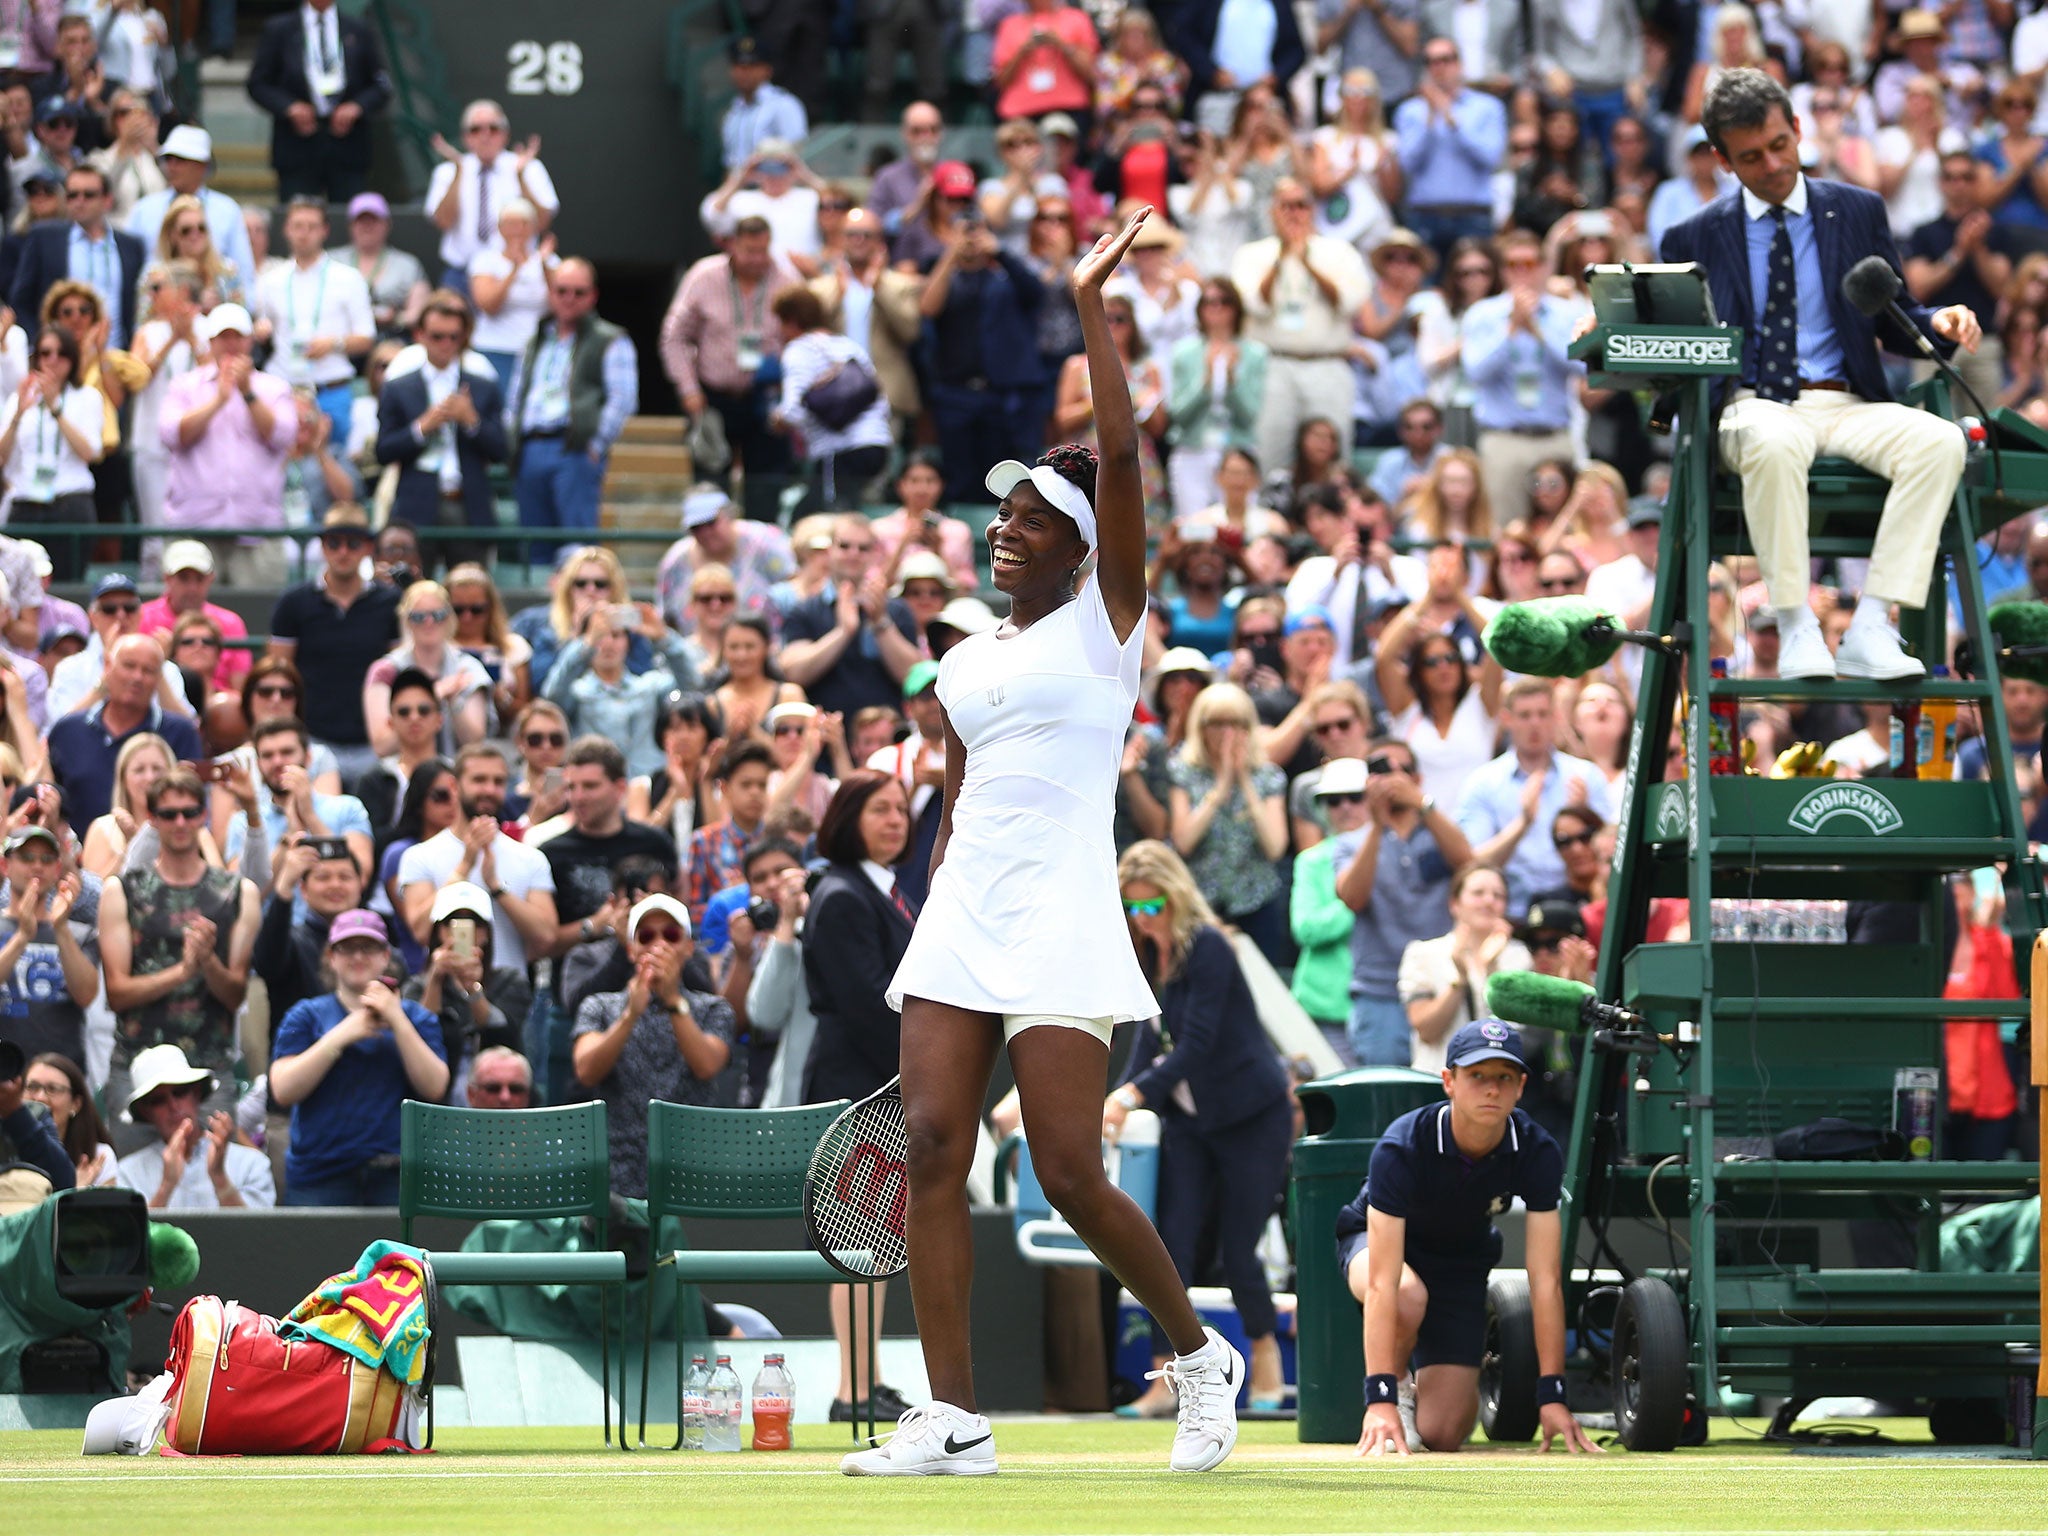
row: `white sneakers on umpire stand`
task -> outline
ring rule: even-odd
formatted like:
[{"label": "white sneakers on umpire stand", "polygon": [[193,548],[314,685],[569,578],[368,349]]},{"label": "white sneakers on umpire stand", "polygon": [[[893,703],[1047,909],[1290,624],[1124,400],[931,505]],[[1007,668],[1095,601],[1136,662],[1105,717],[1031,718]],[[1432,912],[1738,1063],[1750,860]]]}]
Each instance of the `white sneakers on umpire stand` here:
[{"label": "white sneakers on umpire stand", "polygon": [[[1203,1472],[1219,1465],[1233,1449],[1238,1433],[1235,1404],[1244,1380],[1245,1363],[1239,1352],[1210,1329],[1205,1329],[1208,1342],[1197,1352],[1170,1360],[1159,1372],[1178,1393],[1178,1424],[1169,1465],[1173,1471]],[[984,1415],[970,1414],[941,1402],[905,1412],[895,1432],[876,1448],[844,1456],[841,1471],[850,1476],[976,1476],[996,1473],[992,1425]]]}]

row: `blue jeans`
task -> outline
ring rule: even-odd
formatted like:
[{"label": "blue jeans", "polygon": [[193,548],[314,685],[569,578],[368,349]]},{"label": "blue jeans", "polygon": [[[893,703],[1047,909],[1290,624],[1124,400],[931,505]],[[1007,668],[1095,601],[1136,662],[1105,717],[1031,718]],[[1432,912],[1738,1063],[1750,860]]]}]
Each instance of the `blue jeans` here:
[{"label": "blue jeans", "polygon": [[539,988],[525,1022],[523,1046],[532,1069],[537,1096],[544,1091],[546,1105],[561,1105],[585,1101],[593,1095],[576,1081],[573,1070],[571,1036],[575,1018],[558,1004],[549,988]]},{"label": "blue jeans", "polygon": [[1397,998],[1359,996],[1354,999],[1348,1034],[1360,1066],[1410,1066],[1412,1052],[1412,1034],[1405,1008]]},{"label": "blue jeans", "polygon": [[353,389],[350,383],[342,382],[319,387],[315,397],[316,407],[329,418],[332,428],[331,443],[339,446],[344,454],[350,436],[353,408]]},{"label": "blue jeans", "polygon": [[1459,238],[1490,239],[1494,233],[1492,216],[1486,212],[1460,213],[1439,213],[1412,208],[1408,212],[1408,227],[1436,252],[1440,265],[1448,263],[1451,248]]},{"label": "blue jeans", "polygon": [[399,1204],[400,1176],[398,1167],[366,1164],[346,1174],[320,1182],[288,1181],[282,1204],[294,1207],[329,1207],[352,1206],[394,1207]]},{"label": "blue jeans", "polygon": [[592,460],[587,452],[571,452],[562,437],[529,439],[521,444],[518,470],[515,480],[515,496],[522,525],[529,529],[558,528],[593,531],[598,525],[599,505],[606,464],[601,460]]},{"label": "blue jeans", "polygon": [[1582,133],[1586,139],[1598,145],[1605,162],[1612,163],[1610,134],[1617,119],[1630,113],[1625,94],[1621,89],[1597,92],[1575,91],[1573,100],[1580,115]]},{"label": "blue jeans", "polygon": [[488,361],[495,373],[503,393],[508,400],[511,396],[513,378],[519,359],[517,353],[480,350],[480,355]]},{"label": "blue jeans", "polygon": [[440,275],[439,286],[453,290],[466,298],[470,297],[470,284],[467,270],[444,265]]}]

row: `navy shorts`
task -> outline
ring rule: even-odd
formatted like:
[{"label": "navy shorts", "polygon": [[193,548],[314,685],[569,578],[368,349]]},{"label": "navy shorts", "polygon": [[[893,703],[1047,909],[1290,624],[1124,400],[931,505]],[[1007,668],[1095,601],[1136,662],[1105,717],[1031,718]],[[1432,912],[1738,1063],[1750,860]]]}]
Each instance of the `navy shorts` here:
[{"label": "navy shorts", "polygon": [[[1484,1264],[1448,1262],[1435,1255],[1408,1255],[1406,1261],[1428,1291],[1428,1301],[1412,1361],[1414,1368],[1438,1365],[1480,1366],[1484,1357],[1486,1289],[1492,1265],[1499,1258],[1500,1239],[1496,1231]],[[1367,1233],[1355,1233],[1338,1241],[1339,1272],[1347,1278],[1353,1262],[1367,1247]]]}]

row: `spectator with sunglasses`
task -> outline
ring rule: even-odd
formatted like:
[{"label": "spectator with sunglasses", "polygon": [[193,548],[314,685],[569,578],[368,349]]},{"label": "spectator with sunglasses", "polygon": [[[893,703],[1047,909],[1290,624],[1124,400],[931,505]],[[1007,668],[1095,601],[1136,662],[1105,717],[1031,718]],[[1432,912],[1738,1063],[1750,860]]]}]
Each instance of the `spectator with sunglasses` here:
[{"label": "spectator with sunglasses", "polygon": [[628,913],[624,938],[633,976],[622,991],[594,995],[581,1004],[574,1028],[574,1080],[607,1103],[612,1188],[631,1199],[647,1193],[646,1105],[651,1101],[703,1105],[718,1103],[716,1088],[732,1056],[735,1022],[731,1006],[716,995],[688,990],[683,983],[684,965],[694,952],[690,918],[675,897],[657,893],[642,898]]},{"label": "spectator with sunglasses", "polygon": [[[103,675],[111,649],[122,639],[140,634],[141,601],[132,577],[116,571],[101,578],[95,586],[89,612],[92,632],[85,649],[59,663],[50,675],[47,699],[47,719],[53,724],[63,716],[93,704],[104,696]],[[189,720],[191,712],[176,665],[165,658],[160,669],[161,684],[155,700],[167,712]]]},{"label": "spectator with sunglasses", "polygon": [[503,602],[491,574],[481,564],[463,563],[450,570],[444,580],[454,618],[453,644],[481,665],[490,681],[493,731],[500,730],[531,697],[531,647],[524,638],[510,630]]},{"label": "spectator with sunglasses", "polygon": [[[445,761],[431,757],[411,772],[393,823],[380,833],[376,886],[367,905],[382,915],[397,916],[403,909],[397,874],[406,851],[445,830],[458,820],[457,786],[453,770]],[[398,924],[397,947],[408,970],[417,970],[423,962],[424,949],[405,924]]]},{"label": "spectator with sunglasses", "polygon": [[686,846],[695,829],[717,820],[717,799],[712,773],[722,729],[721,718],[714,703],[702,692],[678,690],[664,699],[655,728],[664,756],[664,764],[647,775],[632,777],[628,787],[626,814],[631,820],[667,831],[678,848]]},{"label": "spectator with sunglasses", "polygon": [[[1408,606],[1391,620],[1379,638],[1375,670],[1381,693],[1392,719],[1392,733],[1407,743],[1417,758],[1425,788],[1449,807],[1455,806],[1467,777],[1493,755],[1504,674],[1497,661],[1475,641],[1484,624],[1462,586],[1464,559],[1456,545],[1444,544],[1430,552],[1430,600]],[[1481,656],[1476,669],[1467,659],[1465,645],[1468,637]],[[1455,616],[1448,624],[1437,616],[1448,610]]]},{"label": "spectator with sunglasses", "polygon": [[1333,758],[1295,784],[1297,792],[1310,778],[1316,817],[1326,824],[1329,836],[1321,835],[1298,852],[1293,862],[1289,912],[1291,933],[1299,949],[1290,985],[1291,993],[1315,1023],[1345,1066],[1355,1063],[1348,1031],[1354,966],[1351,941],[1357,915],[1338,893],[1336,858],[1342,838],[1363,828],[1369,819],[1366,797],[1370,774],[1363,758],[1347,755]]},{"label": "spectator with sunglasses", "polygon": [[366,808],[372,826],[380,835],[395,823],[416,774],[443,754],[445,710],[431,677],[414,667],[395,674],[388,690],[393,750],[380,759],[377,768],[355,780],[354,792]]},{"label": "spectator with sunglasses", "polygon": [[519,776],[507,793],[502,813],[506,819],[531,828],[564,812],[567,804],[561,767],[569,742],[567,718],[562,709],[551,701],[537,698],[521,711],[511,727],[512,742],[519,754]]}]

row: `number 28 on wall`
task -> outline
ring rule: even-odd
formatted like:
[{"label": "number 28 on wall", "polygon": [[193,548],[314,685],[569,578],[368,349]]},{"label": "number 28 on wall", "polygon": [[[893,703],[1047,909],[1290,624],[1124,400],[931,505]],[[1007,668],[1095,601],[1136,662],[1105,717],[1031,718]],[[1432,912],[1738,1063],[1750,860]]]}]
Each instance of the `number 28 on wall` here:
[{"label": "number 28 on wall", "polygon": [[520,40],[510,45],[507,55],[508,65],[507,93],[511,95],[574,95],[580,92],[584,81],[583,56],[579,45],[571,41],[559,41],[545,44],[532,40]]}]

